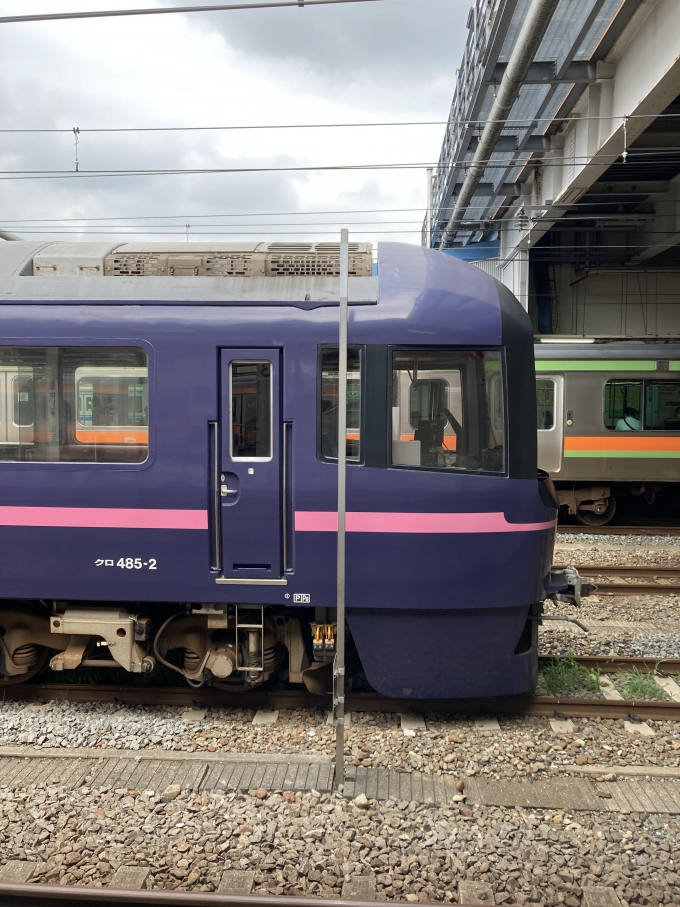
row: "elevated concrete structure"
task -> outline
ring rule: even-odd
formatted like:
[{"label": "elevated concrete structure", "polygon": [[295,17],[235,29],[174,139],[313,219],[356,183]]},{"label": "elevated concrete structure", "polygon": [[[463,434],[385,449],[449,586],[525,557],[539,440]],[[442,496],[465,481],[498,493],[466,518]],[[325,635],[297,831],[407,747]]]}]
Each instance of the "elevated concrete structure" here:
[{"label": "elevated concrete structure", "polygon": [[479,142],[484,140],[485,122],[523,24],[535,0],[476,0],[468,21],[470,31],[435,181],[432,245],[470,252],[470,246],[499,237],[499,256],[479,264],[510,287],[532,314],[537,334],[651,338],[680,337],[680,2],[671,0],[559,0],[473,196],[462,218],[452,219]]}]

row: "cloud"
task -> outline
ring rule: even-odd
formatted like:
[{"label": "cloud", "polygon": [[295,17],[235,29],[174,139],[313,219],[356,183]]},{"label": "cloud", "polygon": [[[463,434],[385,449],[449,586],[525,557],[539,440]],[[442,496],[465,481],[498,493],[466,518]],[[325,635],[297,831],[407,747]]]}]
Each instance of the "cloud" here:
[{"label": "cloud", "polygon": [[[444,129],[301,130],[98,134],[85,131],[94,127],[127,126],[300,123],[446,118],[464,34],[464,4],[447,0],[388,0],[381,2],[301,10],[294,9],[7,26],[0,34],[0,128],[65,128],[68,133],[0,136],[0,170],[72,170],[75,158],[73,125],[82,128],[79,150],[80,170],[170,167],[263,167],[437,160]],[[328,233],[349,222],[360,239],[375,242],[379,237],[418,242],[422,211],[390,213],[387,209],[423,207],[425,196],[424,170],[393,170],[193,175],[22,181],[0,180],[0,210],[8,228],[22,235],[19,220],[31,218],[178,216],[171,221],[183,236],[186,221],[196,237],[200,215],[236,213],[239,217],[216,222],[214,239],[239,239],[216,234],[239,230],[277,240],[286,229],[294,239],[329,239]],[[276,217],[271,212],[350,211],[385,208],[385,213]],[[73,0],[69,8],[108,8],[114,0]],[[35,1],[27,12],[52,9],[48,0]],[[86,233],[62,237],[76,239],[103,236],[93,228]],[[140,226],[128,237],[135,240],[153,230]],[[0,12],[11,14],[13,4],[0,2]],[[245,218],[243,212],[264,212],[267,217]],[[331,221],[315,230],[307,221]]]},{"label": "cloud", "polygon": [[272,70],[283,65],[291,82],[304,78],[306,90],[347,100],[351,92],[351,103],[363,110],[424,113],[443,114],[442,101],[449,108],[456,66],[461,58],[467,34],[466,24],[468,4],[459,0],[386,0],[373,2],[294,10],[254,11],[224,15],[205,14],[201,25],[222,35],[232,49]]}]

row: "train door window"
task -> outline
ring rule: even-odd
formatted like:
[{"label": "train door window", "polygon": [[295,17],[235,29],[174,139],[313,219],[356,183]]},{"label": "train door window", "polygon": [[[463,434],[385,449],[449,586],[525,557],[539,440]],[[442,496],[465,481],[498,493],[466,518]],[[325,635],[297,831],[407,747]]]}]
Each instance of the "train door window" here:
[{"label": "train door window", "polygon": [[258,460],[270,460],[272,456],[272,396],[273,390],[271,361],[235,361],[230,363],[230,387],[231,457],[235,459]]},{"label": "train door window", "polygon": [[673,382],[646,382],[644,427],[648,430],[659,431],[680,431],[680,381]]},{"label": "train door window", "polygon": [[537,424],[538,430],[549,430],[553,428],[555,423],[554,419],[555,405],[555,384],[553,380],[549,379],[537,379],[536,384]]},{"label": "train door window", "polygon": [[7,423],[0,436],[0,461],[134,463],[144,462],[148,455],[148,417],[149,407],[147,355],[143,349],[112,347],[0,347],[0,373],[6,389]]},{"label": "train door window", "polygon": [[[320,361],[319,440],[319,455],[321,459],[329,461],[336,460],[338,455],[338,399],[339,375],[338,347],[322,348]],[[348,347],[346,454],[348,461],[359,462],[361,457],[362,383],[362,352],[360,347]]]},{"label": "train door window", "polygon": [[641,413],[643,408],[643,381],[610,381],[605,385],[604,422],[606,428],[615,431],[638,431],[642,429]]},{"label": "train door window", "polygon": [[392,465],[402,466],[489,472],[502,472],[504,468],[504,420],[503,387],[500,352],[485,350],[421,350],[394,350],[392,362]]}]

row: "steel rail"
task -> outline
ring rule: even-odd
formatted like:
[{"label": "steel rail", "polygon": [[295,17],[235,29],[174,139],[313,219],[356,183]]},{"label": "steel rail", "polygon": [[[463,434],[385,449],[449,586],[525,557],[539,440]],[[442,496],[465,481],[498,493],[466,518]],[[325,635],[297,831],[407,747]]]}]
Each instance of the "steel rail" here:
[{"label": "steel rail", "polygon": [[[609,673],[621,673],[636,668],[641,671],[659,671],[664,674],[680,674],[680,659],[670,658],[637,657],[627,656],[593,655],[584,656],[578,655],[573,658],[578,663],[587,668]],[[539,656],[539,662],[548,660],[551,656]]]},{"label": "steel rail", "polygon": [[640,583],[627,583],[601,582],[597,584],[597,594],[612,595],[661,595],[680,594],[680,584]]},{"label": "steel rail", "polygon": [[[576,565],[580,575],[585,576],[647,576],[662,577],[667,576],[680,577],[680,565],[676,567],[666,566],[641,565],[627,566],[613,566],[609,565],[605,566],[594,564],[582,564]],[[556,566],[551,569],[556,570],[564,569],[564,566]]]},{"label": "steel rail", "polygon": [[[632,566],[602,566],[594,564],[577,565],[578,573],[583,577],[593,578],[611,576],[622,581],[616,582],[598,581],[597,586],[598,593],[616,595],[639,594],[653,594],[657,595],[680,594],[680,567]],[[660,579],[667,577],[676,578],[676,582],[661,582],[639,583],[628,582],[627,577],[649,577]],[[562,570],[564,566],[553,566],[552,570]]]},{"label": "steel rail", "polygon": [[[474,715],[480,713],[522,716],[552,716],[556,709],[568,713],[570,717],[625,717],[632,712],[640,717],[664,720],[680,720],[680,703],[665,701],[639,701],[541,697],[506,697],[447,699],[394,699],[373,692],[347,694],[345,704],[346,711],[389,713],[401,713],[415,709],[422,712]],[[89,685],[85,684],[9,685],[2,690],[6,700],[62,700],[80,702],[114,702],[130,705],[169,705],[215,707],[265,707],[281,709],[319,708],[329,710],[333,704],[331,695],[315,695],[300,691],[257,691],[244,695],[209,689],[194,690],[181,688],[143,688]],[[675,659],[626,659],[593,656],[591,662],[578,657],[579,663],[606,671],[627,670],[634,666],[642,670],[653,670],[658,666],[665,673],[674,673],[680,666]],[[104,751],[100,749],[92,752],[102,755]],[[83,748],[84,755],[92,751]]]},{"label": "steel rail", "polygon": [[[157,890],[138,890],[52,885],[35,883],[19,884],[0,883],[0,903],[5,907],[44,907],[45,903],[55,901],[81,905],[85,907],[107,904],[126,905],[130,907],[149,907],[153,905],[164,905],[168,907],[349,907],[346,900],[315,897],[311,898],[288,896],[256,895],[234,895],[200,892]],[[385,902],[352,900],[352,907],[377,907]]]},{"label": "steel rail", "polygon": [[610,526],[590,527],[582,525],[565,525],[559,524],[557,527],[557,532],[565,535],[579,535],[583,534],[608,535],[638,535],[643,536],[648,535],[671,536],[680,535],[680,526]]}]

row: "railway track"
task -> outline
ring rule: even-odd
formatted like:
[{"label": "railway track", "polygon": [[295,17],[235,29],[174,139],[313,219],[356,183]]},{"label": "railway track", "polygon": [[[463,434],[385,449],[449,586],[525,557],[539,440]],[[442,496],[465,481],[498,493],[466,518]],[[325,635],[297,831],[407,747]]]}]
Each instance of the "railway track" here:
[{"label": "railway track", "polygon": [[[680,721],[680,706],[679,702],[563,698],[551,697],[497,697],[481,699],[397,699],[385,697],[375,692],[351,693],[346,694],[345,711],[387,713],[404,713],[415,710],[422,713],[473,714],[486,713],[508,716],[553,717],[556,711],[574,717],[627,718],[630,714],[644,719]],[[331,709],[331,695],[315,695],[302,690],[254,690],[246,695],[207,688],[195,689],[180,687],[137,687],[108,685],[56,684],[27,684],[4,687],[4,699],[27,701],[113,702],[122,705],[168,705],[188,707],[298,709]],[[580,656],[574,660],[586,667],[608,673],[616,673],[636,668],[643,672],[659,669],[665,674],[680,674],[680,659],[662,659],[604,656]]]},{"label": "railway track", "polygon": [[567,535],[620,535],[625,536],[629,535],[652,536],[673,536],[680,535],[680,525],[676,526],[612,526],[590,527],[583,525],[566,525],[558,524],[557,533]]},{"label": "railway track", "polygon": [[[598,578],[598,592],[604,594],[620,595],[631,594],[654,594],[658,595],[675,594],[680,594],[680,567],[638,566],[603,566],[592,564],[577,565],[578,573],[585,578]],[[633,580],[644,577],[649,578],[652,582],[637,583]],[[613,577],[612,581],[601,581],[598,577]],[[558,570],[564,567],[552,567]]]},{"label": "railway track", "polygon": [[[151,907],[155,905],[167,907],[347,907],[347,901],[339,899],[309,898],[282,896],[251,895],[246,896],[198,892],[154,890],[136,890],[36,884],[12,884],[0,883],[0,903],[5,907],[43,907],[47,904],[56,903],[77,904],[83,907],[99,907],[106,904],[125,905],[129,907]],[[374,907],[381,902],[352,900],[352,907]]]}]

